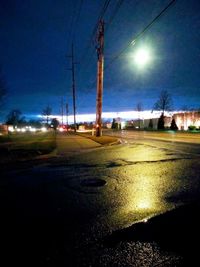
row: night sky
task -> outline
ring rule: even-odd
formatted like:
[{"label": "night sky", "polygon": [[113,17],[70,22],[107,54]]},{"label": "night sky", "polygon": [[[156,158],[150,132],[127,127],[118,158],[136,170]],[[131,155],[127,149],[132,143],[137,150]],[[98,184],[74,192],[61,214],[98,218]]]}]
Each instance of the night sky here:
[{"label": "night sky", "polygon": [[[96,109],[96,63],[97,59],[94,38],[92,34],[105,1],[99,0],[0,0],[0,64],[7,80],[8,90],[3,117],[12,109],[20,109],[24,115],[41,114],[42,110],[49,104],[53,109],[53,114],[59,114],[61,109],[61,97],[69,104],[69,111],[72,115],[72,98],[70,62],[71,44],[73,39],[76,65],[75,67],[77,94],[77,114],[94,113]],[[144,109],[151,109],[156,101],[161,90],[165,89],[171,93],[174,104],[174,109],[180,109],[184,107],[193,108],[199,108],[200,94],[200,0],[177,0],[152,26],[136,43],[125,50],[123,54],[110,65],[111,60],[121,52],[151,21],[155,17],[166,7],[171,0],[127,0],[121,1],[111,0],[104,17],[105,23],[105,65],[104,82],[103,111],[126,111],[135,109],[137,103],[141,101]],[[151,61],[146,67],[142,69],[135,65],[132,59],[132,54],[140,47],[147,47],[151,52]],[[116,7],[121,2],[119,9],[115,13]]]}]

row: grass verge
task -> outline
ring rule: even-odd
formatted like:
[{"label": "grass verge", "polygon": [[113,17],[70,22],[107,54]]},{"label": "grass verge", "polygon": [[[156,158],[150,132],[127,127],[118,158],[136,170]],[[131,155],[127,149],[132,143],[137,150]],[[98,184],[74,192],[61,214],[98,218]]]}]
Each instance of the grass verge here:
[{"label": "grass verge", "polygon": [[119,141],[119,139],[115,137],[109,136],[99,136],[101,137],[92,136],[91,134],[85,133],[77,133],[82,136],[90,139],[102,145],[110,145],[114,143],[118,143]]},{"label": "grass verge", "polygon": [[47,154],[53,151],[56,147],[56,134],[53,132],[49,132],[45,133],[27,133],[23,134],[21,133],[15,134],[11,134],[7,136],[1,136],[0,141],[0,162],[2,163],[6,162],[24,160],[28,160],[40,155]]}]

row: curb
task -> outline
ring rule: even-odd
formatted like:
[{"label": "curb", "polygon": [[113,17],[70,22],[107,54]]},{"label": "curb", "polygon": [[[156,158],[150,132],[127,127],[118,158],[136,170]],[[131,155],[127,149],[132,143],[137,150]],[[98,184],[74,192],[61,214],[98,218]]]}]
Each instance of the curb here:
[{"label": "curb", "polygon": [[120,139],[117,140],[117,141],[103,145],[101,146],[108,146],[117,145],[122,143]]}]

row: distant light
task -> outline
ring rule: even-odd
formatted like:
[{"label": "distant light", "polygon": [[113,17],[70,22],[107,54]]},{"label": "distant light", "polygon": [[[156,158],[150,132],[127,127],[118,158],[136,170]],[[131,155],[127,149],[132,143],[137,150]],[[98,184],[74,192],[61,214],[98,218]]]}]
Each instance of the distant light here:
[{"label": "distant light", "polygon": [[[114,118],[120,117],[122,119],[127,120],[138,119],[138,111],[133,110],[129,110],[130,111],[107,112],[103,112],[102,114],[102,118],[106,120],[110,120],[110,121]],[[95,123],[96,118],[96,114],[95,113],[87,114],[89,113],[85,114],[77,114],[77,122],[91,122]],[[154,111],[152,114],[152,110],[143,110],[145,111],[141,111],[140,114],[142,119],[159,118],[161,114],[161,112],[159,111]],[[69,118],[69,124],[72,123],[73,123],[73,119],[74,119],[72,115],[69,115],[68,120]],[[54,115],[51,117],[55,118],[56,117],[60,122],[62,119],[62,117],[57,115]],[[170,115],[172,113],[167,113],[166,111],[166,116]],[[173,113],[177,113],[177,111],[173,111]],[[37,116],[40,117],[40,115]]]},{"label": "distant light", "polygon": [[126,125],[126,124],[123,120],[121,123],[121,129],[125,129]]},{"label": "distant light", "polygon": [[142,67],[143,66],[147,64],[147,62],[148,64],[151,58],[149,50],[144,48],[140,48],[142,49],[137,50],[135,54],[134,53],[134,58],[135,62],[137,65]]},{"label": "distant light", "polygon": [[44,127],[42,127],[41,130],[42,132],[46,132],[48,130]]},{"label": "distant light", "polygon": [[9,126],[8,129],[8,131],[13,132],[15,131],[13,126]]},{"label": "distant light", "polygon": [[31,133],[32,132],[36,132],[36,128],[30,128]]}]

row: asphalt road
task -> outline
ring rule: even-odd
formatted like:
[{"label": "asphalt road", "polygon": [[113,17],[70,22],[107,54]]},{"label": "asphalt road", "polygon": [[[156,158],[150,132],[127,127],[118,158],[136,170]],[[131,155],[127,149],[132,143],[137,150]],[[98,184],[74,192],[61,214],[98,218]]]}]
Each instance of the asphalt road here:
[{"label": "asphalt road", "polygon": [[8,169],[1,174],[0,187],[1,231],[1,244],[3,248],[1,252],[1,266],[13,266],[13,264],[22,266],[139,266],[199,266],[198,250],[199,232],[200,219],[198,215],[199,211],[200,181],[200,146],[196,145],[144,139],[130,139],[124,139],[121,145],[103,147],[86,150],[83,144],[84,151],[75,154],[71,153],[55,158],[41,160],[38,164],[33,163],[26,166]]},{"label": "asphalt road", "polygon": [[138,140],[138,139],[143,140],[145,139],[150,140],[159,140],[171,142],[180,142],[194,144],[200,144],[200,133],[195,133],[172,131],[146,131],[134,131],[129,130],[115,131],[109,130],[104,132],[106,132],[106,134],[116,136],[123,138],[133,139]]}]

